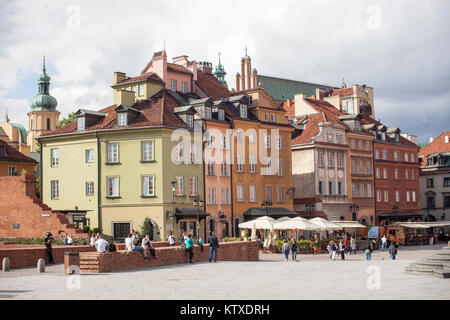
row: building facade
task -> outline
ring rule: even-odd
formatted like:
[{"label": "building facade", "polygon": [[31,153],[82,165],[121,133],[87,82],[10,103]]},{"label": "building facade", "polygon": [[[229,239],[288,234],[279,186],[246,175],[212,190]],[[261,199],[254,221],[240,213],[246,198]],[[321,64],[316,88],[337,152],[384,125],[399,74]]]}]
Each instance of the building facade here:
[{"label": "building facade", "polygon": [[[420,149],[419,153],[420,167],[419,179],[420,187],[420,205],[421,213],[425,221],[450,221],[450,140],[450,131],[445,131],[428,145]],[[447,227],[447,233],[449,228]]]},{"label": "building facade", "polygon": [[373,154],[375,178],[376,220],[378,225],[382,226],[389,225],[397,221],[421,221],[421,216],[419,210],[419,182],[418,178],[419,174],[418,153],[419,148],[412,142],[402,136],[399,128],[388,128],[381,123],[369,117],[364,117],[360,120],[367,131],[371,132],[374,138],[373,149]]}]

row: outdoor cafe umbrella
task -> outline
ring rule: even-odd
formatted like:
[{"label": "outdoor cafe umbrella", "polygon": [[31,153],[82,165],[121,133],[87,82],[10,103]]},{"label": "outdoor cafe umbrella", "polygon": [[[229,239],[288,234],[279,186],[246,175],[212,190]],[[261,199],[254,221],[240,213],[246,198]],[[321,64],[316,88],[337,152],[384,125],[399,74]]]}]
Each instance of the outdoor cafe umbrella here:
[{"label": "outdoor cafe umbrella", "polygon": [[256,229],[260,229],[269,230],[271,229],[273,224],[276,220],[272,218],[267,216],[263,216],[256,219],[247,222],[241,223],[237,226],[242,229],[249,229],[253,228],[253,224],[254,224]]},{"label": "outdoor cafe umbrella", "polygon": [[293,230],[297,229],[300,230],[316,230],[318,226],[315,224],[301,217],[296,217],[282,222],[277,222],[274,224],[274,228],[280,230],[288,230],[286,229]]},{"label": "outdoor cafe umbrella", "polygon": [[257,240],[256,231],[255,223],[254,222],[252,226],[251,237],[251,241],[255,241]]},{"label": "outdoor cafe umbrella", "polygon": [[317,226],[315,230],[341,230],[344,228],[340,226],[325,219],[318,217],[315,218],[309,220],[309,221]]}]

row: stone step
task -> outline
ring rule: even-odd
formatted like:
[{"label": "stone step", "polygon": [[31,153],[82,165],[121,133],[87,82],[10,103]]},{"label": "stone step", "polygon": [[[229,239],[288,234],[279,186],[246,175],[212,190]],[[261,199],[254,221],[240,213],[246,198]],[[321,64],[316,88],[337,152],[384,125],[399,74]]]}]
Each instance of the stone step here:
[{"label": "stone step", "polygon": [[442,270],[434,270],[434,276],[442,278],[450,278],[450,271]]},{"label": "stone step", "polygon": [[420,269],[413,268],[409,266],[405,267],[405,272],[409,274],[422,275],[429,275],[433,276],[434,275],[434,271],[432,269],[428,270]]},{"label": "stone step", "polygon": [[416,266],[414,265],[418,265],[421,267],[426,267],[443,269],[445,264],[446,265],[448,264],[446,263],[438,262],[425,260],[421,260],[413,263],[410,265]]},{"label": "stone step", "polygon": [[433,265],[418,263],[413,263],[408,267],[412,267],[410,268],[417,270],[431,271],[435,269],[438,269],[443,270],[443,266]]},{"label": "stone step", "polygon": [[434,261],[439,262],[445,263],[449,262],[450,264],[450,257],[443,256],[439,256],[436,255],[426,258],[426,260]]},{"label": "stone step", "polygon": [[444,251],[446,250],[441,250],[443,251],[440,251],[434,254],[434,256],[450,257],[450,250]]}]

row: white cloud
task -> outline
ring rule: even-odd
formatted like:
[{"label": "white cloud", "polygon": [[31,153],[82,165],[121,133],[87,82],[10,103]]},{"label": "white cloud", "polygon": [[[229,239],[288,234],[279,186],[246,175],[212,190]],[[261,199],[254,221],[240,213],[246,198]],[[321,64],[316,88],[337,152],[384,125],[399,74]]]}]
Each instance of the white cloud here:
[{"label": "white cloud", "polygon": [[[44,2],[21,0],[3,3],[0,15],[0,69],[5,76],[0,77],[0,104],[9,106],[15,121],[26,124],[29,96],[10,97],[23,81],[36,78],[40,72],[41,56],[46,54],[52,83],[51,92],[59,101],[58,108],[64,115],[81,107],[100,108],[111,104],[113,71],[121,71],[137,76],[156,50],[161,50],[164,40],[170,58],[184,53],[199,61],[207,60],[217,64],[217,52],[221,51],[229,86],[234,88],[236,72],[240,70],[240,60],[247,44],[253,65],[260,74],[269,74],[322,83],[338,85],[344,76],[347,83],[364,83],[375,88],[377,114],[391,120],[393,115],[400,118],[409,113],[413,104],[418,118],[425,119],[427,110],[433,110],[439,118],[449,118],[447,109],[450,77],[450,61],[448,57],[450,30],[447,16],[450,6],[446,0],[412,2],[404,0],[394,1],[335,1],[331,0],[309,1],[237,1],[188,0],[119,2],[103,1],[49,1]],[[408,122],[408,131],[423,131],[423,122]],[[438,124],[422,134],[436,135],[445,128]],[[433,100],[437,96],[441,97],[440,101]]]}]

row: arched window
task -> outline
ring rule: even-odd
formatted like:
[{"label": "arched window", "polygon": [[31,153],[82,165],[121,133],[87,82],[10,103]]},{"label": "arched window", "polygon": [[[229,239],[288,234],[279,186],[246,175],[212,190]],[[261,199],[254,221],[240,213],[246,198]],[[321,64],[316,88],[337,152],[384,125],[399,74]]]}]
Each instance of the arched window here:
[{"label": "arched window", "polygon": [[50,120],[51,119],[47,118],[47,127],[46,125],[47,130],[51,130],[50,127]]}]

